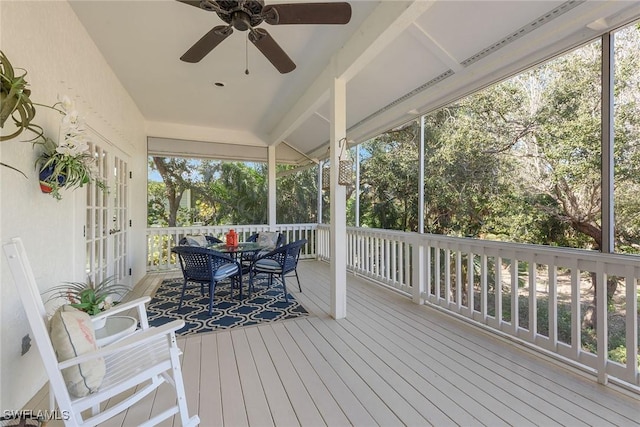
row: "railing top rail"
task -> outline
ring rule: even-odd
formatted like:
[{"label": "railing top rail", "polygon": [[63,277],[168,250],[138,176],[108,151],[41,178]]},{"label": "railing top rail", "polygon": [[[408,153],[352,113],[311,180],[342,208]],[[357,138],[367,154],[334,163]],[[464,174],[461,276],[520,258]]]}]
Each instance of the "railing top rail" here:
[{"label": "railing top rail", "polygon": [[592,250],[563,247],[557,247],[535,244],[519,243],[487,240],[465,237],[458,237],[429,234],[410,233],[417,239],[423,241],[428,241],[430,245],[437,244],[441,244],[448,249],[459,249],[470,250],[482,248],[484,250],[490,250],[501,256],[511,253],[523,253],[540,255],[561,258],[574,259],[578,258],[587,261],[626,264],[630,264],[640,267],[640,257],[634,255],[605,253]]},{"label": "railing top rail", "polygon": [[[221,225],[200,225],[168,227],[147,227],[147,232],[156,231],[177,231],[195,229],[217,229],[240,228],[246,229],[247,228],[268,228],[269,224],[249,224],[245,225],[229,224],[223,224]],[[293,227],[308,228],[314,228],[319,224],[313,223],[299,223],[297,224],[278,224],[273,227],[277,229],[285,227],[289,228]]]}]

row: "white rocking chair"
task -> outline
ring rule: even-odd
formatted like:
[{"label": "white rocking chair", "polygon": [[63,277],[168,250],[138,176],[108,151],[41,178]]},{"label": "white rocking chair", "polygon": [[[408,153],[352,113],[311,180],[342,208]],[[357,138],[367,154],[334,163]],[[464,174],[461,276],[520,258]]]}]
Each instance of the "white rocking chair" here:
[{"label": "white rocking chair", "polygon": [[[200,423],[198,415],[189,418],[179,358],[181,352],[176,343],[175,331],[183,327],[185,322],[177,320],[159,327],[149,327],[146,316],[145,303],[149,301],[148,297],[117,305],[112,309],[104,312],[105,317],[137,307],[141,329],[124,339],[62,362],[58,362],[47,328],[47,315],[21,240],[16,237],[3,247],[36,343],[49,378],[51,397],[57,401],[60,412],[69,418],[65,422],[65,426],[96,426],[130,407],[155,390],[166,381],[175,388],[177,404],[139,425],[152,426],[178,413],[183,427],[196,426]],[[62,375],[63,369],[101,357],[105,359],[106,374],[99,390],[84,397],[75,397],[69,393]],[[110,407],[106,408],[106,401],[128,390],[134,393]],[[86,420],[82,412],[87,413]]]}]

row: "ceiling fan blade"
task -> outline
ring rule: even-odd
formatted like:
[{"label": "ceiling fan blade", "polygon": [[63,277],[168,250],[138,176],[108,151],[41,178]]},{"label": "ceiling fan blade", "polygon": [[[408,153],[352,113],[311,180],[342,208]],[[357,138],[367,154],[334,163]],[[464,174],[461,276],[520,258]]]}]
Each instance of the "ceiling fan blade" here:
[{"label": "ceiling fan blade", "polygon": [[202,59],[218,45],[230,35],[234,32],[232,26],[216,26],[206,34],[197,42],[184,54],[182,55],[180,59],[185,62],[196,63]]},{"label": "ceiling fan blade", "polygon": [[220,9],[215,0],[177,0],[177,1],[188,5],[193,6],[206,11],[219,11]]},{"label": "ceiling fan blade", "polygon": [[273,25],[302,24],[347,24],[350,20],[352,11],[349,3],[343,2],[335,2],[333,3],[306,3],[284,4],[277,4],[265,6],[263,9],[262,15],[267,23]]},{"label": "ceiling fan blade", "polygon": [[296,68],[295,64],[267,31],[261,28],[257,28],[251,30],[248,36],[250,40],[274,66],[280,73],[284,74],[292,71]]},{"label": "ceiling fan blade", "polygon": [[200,8],[201,2],[201,0],[176,0],[179,2],[189,5],[199,8]]}]

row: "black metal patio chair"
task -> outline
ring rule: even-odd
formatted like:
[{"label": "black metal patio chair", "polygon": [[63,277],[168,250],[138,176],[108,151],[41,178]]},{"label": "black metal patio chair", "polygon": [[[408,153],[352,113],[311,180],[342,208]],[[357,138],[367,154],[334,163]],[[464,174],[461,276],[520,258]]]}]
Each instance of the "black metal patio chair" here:
[{"label": "black metal patio chair", "polygon": [[240,263],[234,260],[230,257],[210,249],[194,246],[177,246],[172,248],[172,252],[177,254],[179,258],[184,280],[178,310],[182,305],[187,285],[190,282],[200,284],[201,290],[201,294],[204,295],[204,284],[208,285],[209,293],[209,315],[212,315],[214,295],[216,284],[225,279],[231,279],[231,293],[233,294],[234,285],[238,284],[239,292],[239,298],[242,299],[242,269]]},{"label": "black metal patio chair", "polygon": [[[252,266],[253,262],[261,256],[267,254],[271,250],[275,248],[279,248],[286,243],[286,237],[285,233],[278,233],[276,241],[275,246],[266,250],[262,250],[258,252],[250,252],[242,254],[241,261],[242,265],[246,272],[250,270]],[[247,238],[245,242],[258,242],[260,233],[254,233]]]},{"label": "black metal patio chair", "polygon": [[268,282],[268,286],[272,286],[274,276],[279,276],[281,282],[283,287],[284,297],[288,303],[288,298],[286,286],[286,276],[293,273],[297,280],[300,293],[301,291],[301,285],[297,271],[297,267],[302,247],[307,243],[307,239],[302,239],[286,244],[267,253],[259,256],[254,260],[250,274],[250,283],[249,287],[250,291],[253,289],[253,279],[259,274],[267,274],[269,278]]}]

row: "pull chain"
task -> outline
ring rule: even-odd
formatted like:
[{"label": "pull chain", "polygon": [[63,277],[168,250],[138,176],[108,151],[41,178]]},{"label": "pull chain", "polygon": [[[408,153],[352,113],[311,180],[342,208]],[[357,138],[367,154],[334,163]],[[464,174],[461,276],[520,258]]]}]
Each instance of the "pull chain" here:
[{"label": "pull chain", "polygon": [[245,53],[246,51],[245,58],[246,63],[245,74],[248,75],[249,75],[248,64],[248,35],[247,38],[245,40]]}]

